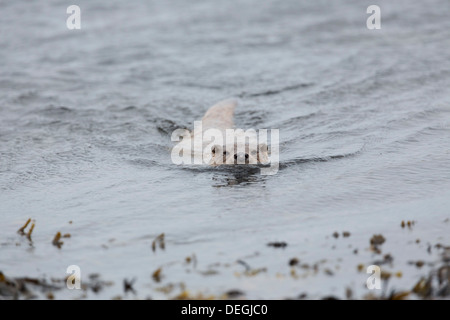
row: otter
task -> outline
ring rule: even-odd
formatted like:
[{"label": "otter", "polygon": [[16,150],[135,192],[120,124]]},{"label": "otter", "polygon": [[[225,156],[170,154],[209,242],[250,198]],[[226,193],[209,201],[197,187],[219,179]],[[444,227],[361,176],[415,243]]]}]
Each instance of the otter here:
[{"label": "otter", "polygon": [[[234,130],[234,112],[238,102],[234,99],[227,99],[219,102],[209,108],[201,120],[202,127],[203,147],[206,143],[207,147],[203,149],[203,157],[210,158],[209,165],[213,166],[235,164],[266,164],[268,161],[268,149],[267,144],[263,143],[258,144],[257,136],[255,130],[251,129],[245,131],[241,129]],[[214,139],[213,145],[210,138],[209,133],[213,133]],[[194,142],[200,131],[194,132]],[[225,140],[217,139],[218,136],[225,137]],[[228,137],[232,138],[232,143],[230,143]],[[221,143],[214,143],[218,140]],[[223,140],[227,141],[225,144]]]},{"label": "otter", "polygon": [[194,128],[193,132],[181,129],[176,130],[172,135],[172,141],[179,141],[180,136],[184,139],[172,149],[172,161],[176,164],[192,164],[192,156],[195,164],[207,164],[211,166],[232,165],[265,165],[269,163],[267,140],[267,129],[259,130],[259,134],[253,129],[235,129],[234,124],[234,112],[237,105],[237,99],[229,99],[218,102],[209,108],[200,121],[194,121]]}]

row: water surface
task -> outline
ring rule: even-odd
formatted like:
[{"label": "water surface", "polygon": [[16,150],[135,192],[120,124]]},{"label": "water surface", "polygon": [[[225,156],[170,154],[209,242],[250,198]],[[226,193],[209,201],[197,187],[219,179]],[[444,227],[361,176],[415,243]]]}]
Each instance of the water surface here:
[{"label": "water surface", "polygon": [[[357,271],[358,264],[371,265],[389,253],[395,260],[382,266],[385,271],[403,273],[389,282],[389,289],[409,289],[441,259],[436,243],[449,244],[450,188],[450,2],[435,0],[424,3],[378,1],[382,16],[382,30],[366,29],[366,8],[373,3],[365,1],[197,1],[107,2],[77,1],[81,9],[81,30],[66,29],[66,1],[42,2],[10,1],[1,3],[0,71],[0,270],[10,277],[65,278],[67,265],[80,265],[83,282],[96,273],[115,284],[97,293],[88,292],[86,298],[110,298],[123,294],[122,280],[135,278],[136,295],[128,293],[125,298],[173,298],[185,289],[191,294],[220,296],[231,289],[241,290],[246,298],[279,299],[306,293],[308,298],[345,297],[345,288],[350,288],[358,298],[370,292],[364,285],[368,275]],[[228,97],[240,98],[235,124],[241,128],[275,128],[280,130],[280,171],[271,177],[252,172],[175,166],[170,159],[170,134],[177,128],[192,128],[211,104]],[[30,217],[36,220],[31,243],[15,231]],[[376,233],[386,238],[379,255],[370,249],[369,239]],[[71,234],[60,249],[50,244],[57,231]],[[83,292],[63,289],[54,293],[57,298],[79,298]],[[165,250],[152,251],[152,242],[160,234],[165,233]],[[279,240],[288,246],[274,249],[266,244]],[[161,266],[163,275],[158,283],[151,275]],[[412,228],[400,228],[401,220],[416,222]],[[288,262],[296,256],[302,266],[291,267]],[[409,263],[420,260],[427,262],[421,269]],[[157,290],[173,283],[172,290]],[[350,237],[342,238],[342,231],[350,231]]]}]

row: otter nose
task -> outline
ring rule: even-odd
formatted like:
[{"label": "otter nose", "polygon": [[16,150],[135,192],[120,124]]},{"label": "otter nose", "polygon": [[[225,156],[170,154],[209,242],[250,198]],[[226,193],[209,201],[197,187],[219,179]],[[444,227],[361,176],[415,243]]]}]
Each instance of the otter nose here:
[{"label": "otter nose", "polygon": [[242,153],[238,153],[234,155],[234,159],[237,160],[238,163],[245,163],[245,162],[249,157],[250,156],[246,153],[240,152]]}]

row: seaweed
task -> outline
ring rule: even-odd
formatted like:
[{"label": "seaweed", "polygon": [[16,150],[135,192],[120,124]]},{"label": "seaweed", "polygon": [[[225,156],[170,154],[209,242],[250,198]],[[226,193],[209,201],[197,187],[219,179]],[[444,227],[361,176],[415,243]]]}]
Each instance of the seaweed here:
[{"label": "seaweed", "polygon": [[295,258],[293,258],[289,260],[289,266],[293,266],[298,265],[299,261],[299,259]]},{"label": "seaweed", "polygon": [[381,246],[386,240],[383,235],[379,234],[377,235],[373,235],[371,239],[370,238],[370,243],[371,247],[370,247],[372,251],[378,254],[381,254],[381,250],[380,250],[379,246]]},{"label": "seaweed", "polygon": [[191,262],[194,269],[195,269],[197,265],[197,259],[195,254],[192,254],[192,255],[185,258],[185,263],[187,264],[191,264]]},{"label": "seaweed", "polygon": [[160,268],[159,268],[153,272],[152,277],[155,282],[160,282],[161,280],[162,274],[161,276],[162,270],[161,266]]},{"label": "seaweed", "polygon": [[35,226],[35,222],[33,221],[29,230],[26,235],[27,239],[31,241],[31,235],[33,231]]},{"label": "seaweed", "polygon": [[413,220],[407,220],[406,223],[403,219],[401,222],[401,228],[405,228],[405,226],[406,226],[411,229],[413,225],[414,226],[415,225],[415,221]]},{"label": "seaweed", "polygon": [[215,296],[211,295],[206,296],[201,293],[199,293],[196,295],[191,295],[189,291],[185,290],[173,298],[175,300],[214,300],[215,298]]},{"label": "seaweed", "polygon": [[380,235],[373,235],[373,236],[370,240],[370,244],[374,246],[380,245],[384,243],[386,239],[385,239],[383,235],[379,234]]},{"label": "seaweed", "polygon": [[162,233],[159,235],[153,240],[152,245],[152,251],[155,252],[158,245],[161,250],[165,250],[165,237],[164,233]]},{"label": "seaweed", "polygon": [[64,242],[60,241],[61,237],[61,232],[57,232],[57,233],[54,238],[52,242],[52,244],[60,249],[63,243]]},{"label": "seaweed", "polygon": [[409,297],[409,296],[411,292],[409,291],[403,291],[397,292],[393,290],[390,294],[387,300],[404,300]]},{"label": "seaweed", "polygon": [[233,299],[244,295],[244,292],[240,291],[242,290],[235,289],[233,289],[226,292],[225,293],[224,298],[227,299]]},{"label": "seaweed", "polygon": [[432,291],[431,278],[428,278],[422,277],[416,284],[413,288],[412,291],[423,298],[427,298],[431,296]]},{"label": "seaweed", "polygon": [[[245,271],[242,274],[246,276],[254,276],[262,272],[266,272],[268,270],[265,268],[259,268],[255,269],[251,268],[249,264],[242,260],[238,260],[237,262],[245,267]],[[235,271],[235,276],[239,277],[241,274],[242,273],[236,272]]]},{"label": "seaweed", "polygon": [[[32,241],[31,236],[35,226],[35,221],[30,218],[29,218],[24,225],[20,228],[19,228],[17,232],[21,235],[26,236],[28,240]],[[25,230],[30,223],[31,221],[31,225],[29,230],[25,234]]]},{"label": "seaweed", "polygon": [[17,232],[22,235],[25,235],[25,232],[24,231],[31,221],[31,218],[29,218],[24,225],[20,228],[19,228]]},{"label": "seaweed", "polygon": [[134,284],[136,280],[134,277],[133,279],[129,281],[128,279],[124,279],[123,282],[123,286],[125,294],[126,293],[129,291],[130,291],[134,294],[136,294],[136,292],[133,287]]},{"label": "seaweed", "polygon": [[6,277],[0,270],[0,300],[5,299],[17,299],[21,298],[30,299],[37,297],[35,293],[28,288],[30,287],[40,290],[40,292],[47,293],[47,299],[49,297],[48,293],[51,293],[52,291],[60,289],[59,287],[49,283],[44,279],[33,278],[29,277],[22,277],[12,278]]},{"label": "seaweed", "polygon": [[276,248],[284,248],[288,245],[287,244],[286,242],[271,242],[266,245],[269,246]]},{"label": "seaweed", "polygon": [[377,260],[372,263],[372,264],[376,265],[391,264],[393,264],[392,263],[394,259],[391,254],[385,254],[382,260]]},{"label": "seaweed", "polygon": [[342,233],[343,238],[344,237],[350,237],[351,234],[349,233],[351,232],[345,231]]}]

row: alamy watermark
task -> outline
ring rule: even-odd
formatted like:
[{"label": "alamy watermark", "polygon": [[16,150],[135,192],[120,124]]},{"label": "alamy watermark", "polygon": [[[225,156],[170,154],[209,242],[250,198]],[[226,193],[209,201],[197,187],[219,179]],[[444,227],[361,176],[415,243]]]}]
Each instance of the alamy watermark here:
[{"label": "alamy watermark", "polygon": [[67,18],[66,23],[66,25],[69,30],[80,29],[81,29],[81,10],[79,6],[75,5],[70,5],[72,6],[67,7],[66,13],[71,15]]},{"label": "alamy watermark", "polygon": [[371,274],[367,280],[366,281],[366,285],[369,290],[373,290],[375,289],[380,290],[381,288],[381,269],[379,266],[375,265],[371,265],[367,267],[367,274]]},{"label": "alamy watermark", "polygon": [[369,30],[380,29],[381,29],[381,10],[379,6],[375,5],[371,5],[366,9],[367,14],[372,14],[367,18],[366,25]]},{"label": "alamy watermark", "polygon": [[66,273],[69,274],[66,281],[67,288],[71,290],[76,289],[81,289],[81,270],[79,266],[77,265],[71,265],[67,267]]},{"label": "alamy watermark", "polygon": [[[77,5],[71,5],[66,9],[66,13],[71,15],[66,19],[66,25],[69,30],[81,29],[81,8]],[[367,14],[371,14],[366,21],[366,25],[369,30],[381,29],[381,8],[377,5],[370,5],[366,11]]]}]

